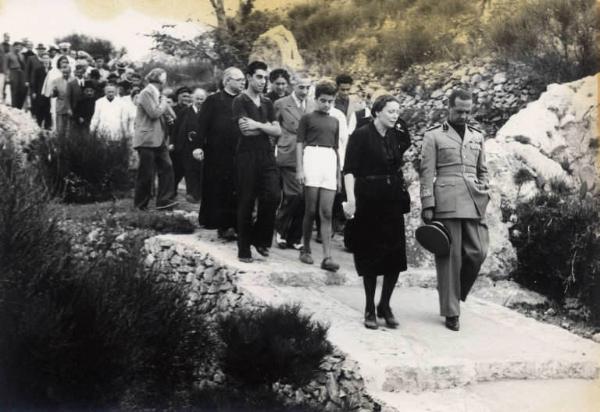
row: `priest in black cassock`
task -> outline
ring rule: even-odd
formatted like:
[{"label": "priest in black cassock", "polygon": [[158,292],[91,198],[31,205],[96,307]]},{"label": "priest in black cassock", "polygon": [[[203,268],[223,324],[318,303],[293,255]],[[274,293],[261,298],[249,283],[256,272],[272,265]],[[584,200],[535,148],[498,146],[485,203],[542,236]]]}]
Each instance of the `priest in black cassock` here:
[{"label": "priest in black cassock", "polygon": [[185,177],[186,188],[187,194],[186,199],[193,203],[199,203],[201,198],[203,165],[202,160],[193,158],[194,143],[194,139],[198,131],[201,108],[207,97],[206,91],[201,88],[195,88],[191,98],[193,103],[188,107],[182,109],[177,115],[179,120],[179,124],[177,128],[177,135],[174,142],[174,150],[173,152],[181,164],[179,168],[174,168],[175,178],[175,187],[177,187],[180,181]]},{"label": "priest in black cassock", "polygon": [[208,229],[217,229],[219,236],[228,240],[236,240],[236,220],[237,206],[235,192],[235,156],[239,135],[237,125],[232,116],[232,101],[245,87],[245,77],[241,70],[231,67],[224,71],[221,91],[209,96],[203,104],[199,117],[199,128],[194,142],[195,148],[201,148],[204,152],[204,172],[202,190],[202,198],[199,216],[199,224]]}]

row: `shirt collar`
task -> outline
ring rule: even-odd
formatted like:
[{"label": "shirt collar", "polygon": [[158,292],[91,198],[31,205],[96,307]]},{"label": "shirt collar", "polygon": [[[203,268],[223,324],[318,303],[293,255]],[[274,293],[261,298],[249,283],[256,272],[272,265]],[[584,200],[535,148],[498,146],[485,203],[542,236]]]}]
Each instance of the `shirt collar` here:
[{"label": "shirt collar", "polygon": [[296,95],[294,91],[291,95],[294,101],[299,108],[302,108],[303,106],[303,101],[301,101]]}]

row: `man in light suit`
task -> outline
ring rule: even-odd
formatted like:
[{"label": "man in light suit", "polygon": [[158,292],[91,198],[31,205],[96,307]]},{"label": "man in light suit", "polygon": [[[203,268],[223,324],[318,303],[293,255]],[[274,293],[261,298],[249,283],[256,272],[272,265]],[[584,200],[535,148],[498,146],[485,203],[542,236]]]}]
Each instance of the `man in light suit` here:
[{"label": "man in light suit", "polygon": [[296,178],[296,162],[297,130],[300,118],[306,113],[313,111],[314,105],[313,101],[308,101],[307,96],[311,83],[311,79],[304,76],[297,76],[294,80],[293,92],[288,96],[278,99],[274,105],[277,120],[281,124],[282,134],[276,139],[276,161],[279,168],[283,195],[282,200],[276,219],[276,242],[280,248],[292,247],[298,250],[302,247],[302,225],[304,210],[303,188]]},{"label": "man in light suit", "polygon": [[135,122],[135,131],[133,141],[133,147],[138,151],[139,159],[139,165],[134,198],[134,206],[139,209],[146,210],[150,201],[153,181],[156,169],[158,176],[158,185],[156,205],[156,209],[170,209],[177,203],[171,199],[175,198],[174,177],[172,165],[168,150],[167,133],[167,122],[166,115],[174,116],[172,110],[168,105],[166,98],[160,93],[166,83],[167,79],[166,71],[158,67],[149,72],[145,80],[149,83],[140,93],[138,97],[138,105]]},{"label": "man in light suit", "polygon": [[490,198],[488,187],[488,172],[486,164],[483,133],[468,123],[473,104],[471,93],[458,89],[452,92],[449,98],[449,112],[447,121],[426,131],[423,141],[420,168],[420,184],[423,221],[429,223],[434,219],[442,222],[449,232],[451,240],[450,253],[446,256],[435,256],[440,308],[440,315],[446,317],[445,327],[455,331],[459,331],[460,300],[465,300],[479,272],[481,266],[487,254],[489,239],[487,226],[485,222],[485,211]]}]

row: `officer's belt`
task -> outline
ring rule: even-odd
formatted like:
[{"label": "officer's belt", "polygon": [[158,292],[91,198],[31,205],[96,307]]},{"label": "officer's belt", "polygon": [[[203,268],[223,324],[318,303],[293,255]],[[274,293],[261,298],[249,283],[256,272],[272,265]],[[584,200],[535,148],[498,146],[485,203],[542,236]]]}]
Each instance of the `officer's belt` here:
[{"label": "officer's belt", "polygon": [[437,176],[461,175],[465,173],[472,174],[476,174],[478,169],[474,166],[462,165],[448,165],[446,166],[438,166],[436,172]]}]

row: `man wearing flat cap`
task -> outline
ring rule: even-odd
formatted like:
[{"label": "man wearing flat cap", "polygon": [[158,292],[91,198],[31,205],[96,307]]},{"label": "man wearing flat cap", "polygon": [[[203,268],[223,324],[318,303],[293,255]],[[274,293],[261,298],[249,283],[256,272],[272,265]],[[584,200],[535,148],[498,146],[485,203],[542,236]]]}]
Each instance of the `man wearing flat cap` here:
[{"label": "man wearing flat cap", "polygon": [[447,255],[435,255],[440,309],[440,315],[446,318],[445,325],[449,330],[459,331],[460,300],[465,301],[487,254],[489,240],[487,226],[485,222],[485,211],[489,201],[488,178],[484,146],[484,137],[481,131],[468,124],[473,104],[472,93],[458,89],[449,94],[448,121],[427,130],[424,136],[420,164],[420,184],[423,221],[428,224],[434,219],[444,224],[451,238],[450,250]]}]

